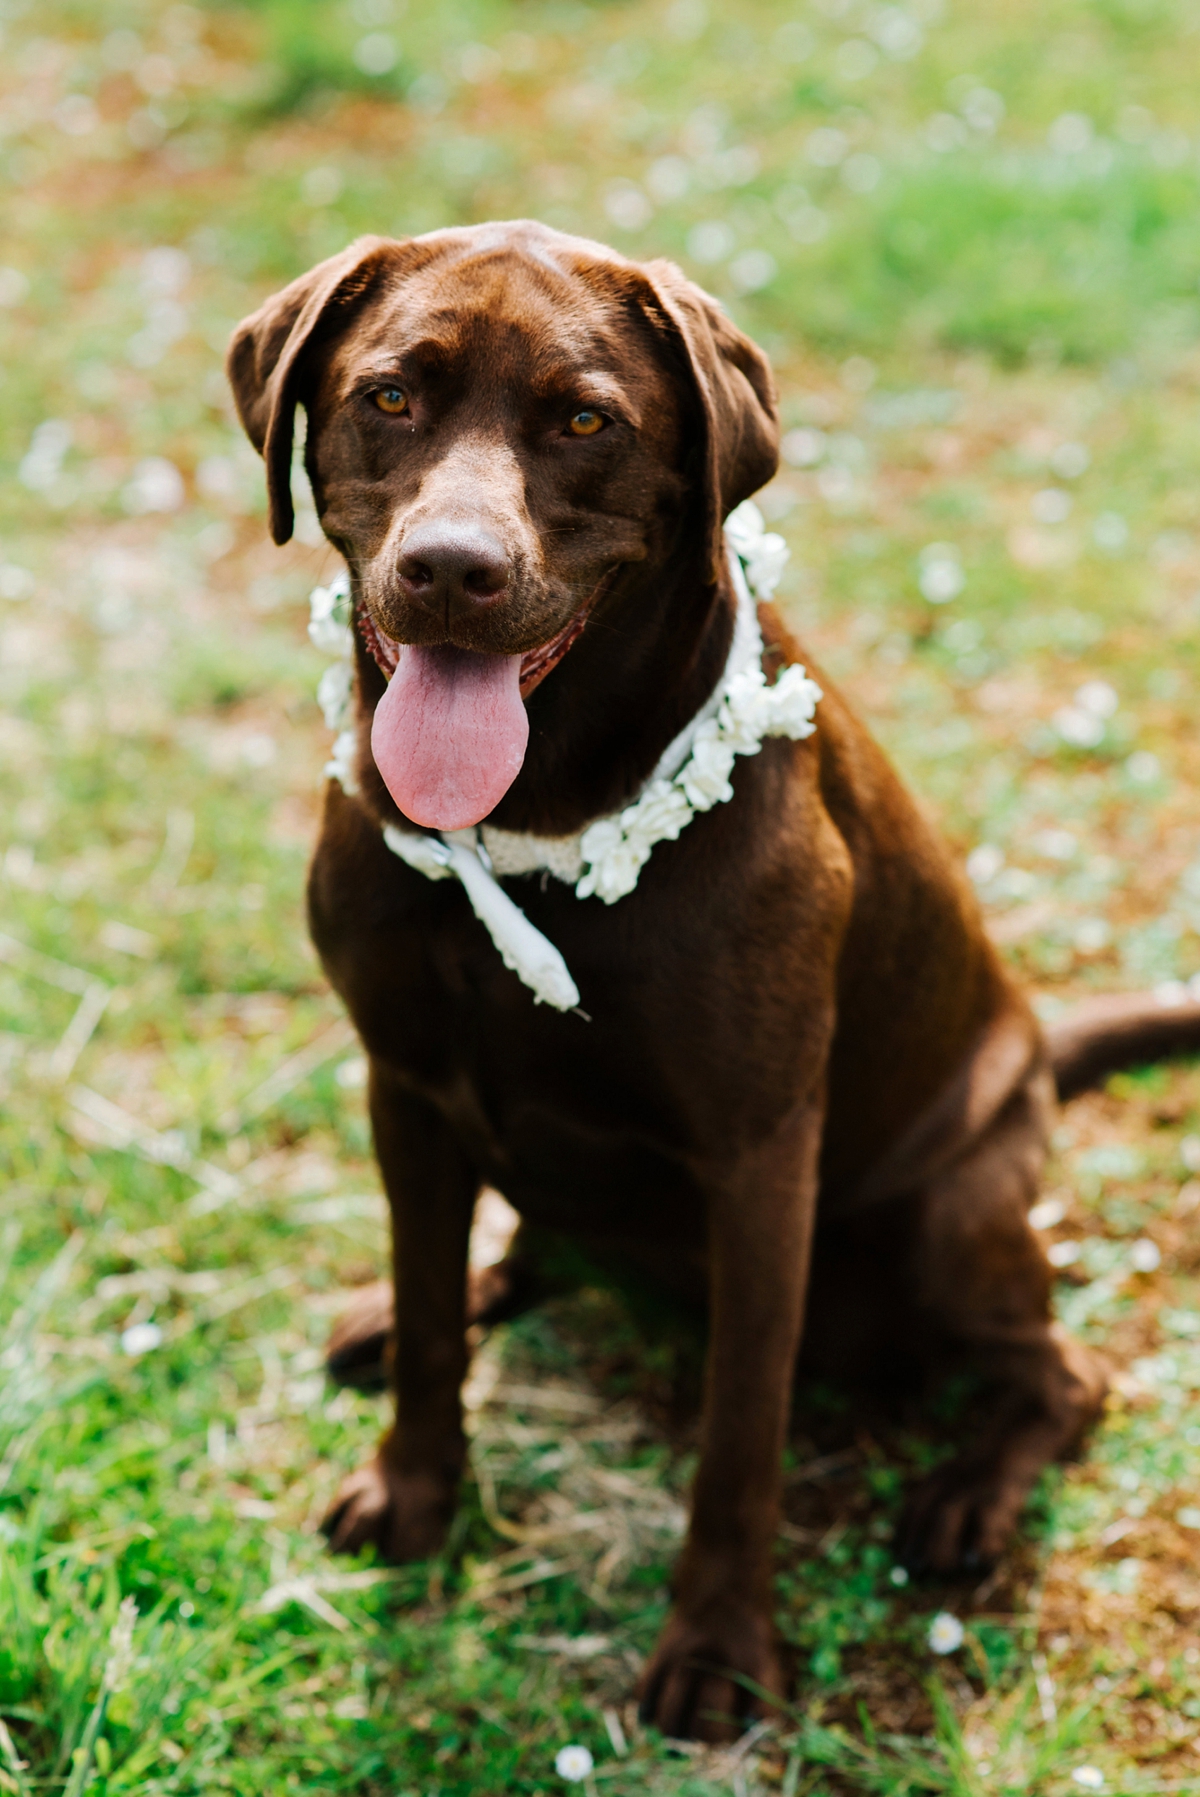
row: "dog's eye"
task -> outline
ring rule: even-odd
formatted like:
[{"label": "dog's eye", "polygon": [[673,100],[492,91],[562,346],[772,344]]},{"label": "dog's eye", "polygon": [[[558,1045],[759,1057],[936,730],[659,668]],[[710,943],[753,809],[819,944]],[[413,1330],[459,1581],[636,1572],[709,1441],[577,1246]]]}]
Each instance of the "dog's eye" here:
[{"label": "dog's eye", "polygon": [[389,415],[398,415],[408,410],[409,397],[406,391],[398,387],[390,387],[375,391],[372,397],[378,408]]},{"label": "dog's eye", "polygon": [[570,432],[577,436],[591,436],[600,431],[605,423],[604,415],[588,407],[576,413],[571,419],[569,425]]}]

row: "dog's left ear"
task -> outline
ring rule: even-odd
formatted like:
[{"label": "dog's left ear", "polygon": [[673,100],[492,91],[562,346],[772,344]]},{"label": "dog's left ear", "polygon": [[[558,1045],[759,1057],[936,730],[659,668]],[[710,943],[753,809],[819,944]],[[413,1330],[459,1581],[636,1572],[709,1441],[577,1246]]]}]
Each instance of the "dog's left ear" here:
[{"label": "dog's left ear", "polygon": [[640,273],[652,284],[655,302],[646,306],[652,321],[681,346],[700,399],[705,437],[702,459],[708,544],[713,579],[724,564],[722,529],[726,515],[773,477],[778,468],[779,434],[776,387],[765,353],[735,326],[716,300],[688,279],[676,265],[663,260],[641,265]]},{"label": "dog's left ear", "polygon": [[263,455],[267,477],[271,533],[276,544],[286,543],[292,535],[294,515],[290,483],[295,408],[298,403],[301,369],[305,352],[332,321],[365,295],[383,266],[392,260],[400,244],[384,238],[363,236],[338,255],[319,264],[269,299],[236,328],[227,356],[226,369],[241,422],[256,449]]}]

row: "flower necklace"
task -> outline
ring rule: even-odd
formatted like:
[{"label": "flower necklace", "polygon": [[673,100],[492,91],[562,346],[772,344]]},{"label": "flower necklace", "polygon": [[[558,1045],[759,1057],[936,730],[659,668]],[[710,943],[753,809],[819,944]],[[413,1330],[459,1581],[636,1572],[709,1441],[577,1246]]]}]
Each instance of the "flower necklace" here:
[{"label": "flower necklace", "polygon": [[[457,877],[505,962],[541,1001],[566,1011],[579,1008],[579,993],[559,952],[500,887],[497,879],[543,871],[574,886],[577,898],[597,897],[610,905],[631,892],[656,843],[676,839],[694,816],[732,798],[731,773],[736,756],[757,753],[767,735],[802,739],[815,732],[814,712],[823,693],[800,665],[788,665],[770,686],[761,668],[763,647],[754,598],[770,598],[789,554],[782,536],[766,531],[759,508],[747,500],[726,519],[725,533],[737,605],[733,640],[722,677],[708,701],[669,746],[637,798],[619,812],[597,820],[570,838],[542,838],[483,826],[432,835],[383,826],[387,848],[429,879]],[[337,733],[325,774],[355,793],[356,732],[348,722],[352,682],[353,636],[349,577],[344,571],[311,595],[310,638],[319,649],[338,658],[322,676],[317,695],[328,727]]]}]

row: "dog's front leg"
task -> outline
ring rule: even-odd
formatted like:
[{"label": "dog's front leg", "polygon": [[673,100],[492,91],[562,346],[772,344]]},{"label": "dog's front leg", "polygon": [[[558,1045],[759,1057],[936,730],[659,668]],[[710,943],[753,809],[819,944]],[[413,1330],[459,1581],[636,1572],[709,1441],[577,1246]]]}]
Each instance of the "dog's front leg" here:
[{"label": "dog's front leg", "polygon": [[459,1392],[466,1369],[465,1296],[469,1233],[479,1180],[442,1117],[433,1107],[413,1097],[380,1061],[371,1061],[369,1097],[374,1139],[392,1214],[396,1330],[393,1367],[397,1420],[381,1441],[377,1456],[345,1479],[323,1524],[335,1551],[354,1551],[373,1541],[386,1559],[398,1562],[424,1558],[439,1549],[453,1513],[465,1449]]},{"label": "dog's front leg", "polygon": [[722,1739],[738,1733],[748,1712],[757,1707],[752,1686],[781,1694],[783,1681],[772,1625],[772,1554],[780,1513],[781,1461],[808,1274],[823,1106],[813,1101],[709,1190],[710,1328],[701,1455],[694,1491],[691,1526],[675,1580],[675,1605],[640,1687],[642,1716],[670,1736]]}]

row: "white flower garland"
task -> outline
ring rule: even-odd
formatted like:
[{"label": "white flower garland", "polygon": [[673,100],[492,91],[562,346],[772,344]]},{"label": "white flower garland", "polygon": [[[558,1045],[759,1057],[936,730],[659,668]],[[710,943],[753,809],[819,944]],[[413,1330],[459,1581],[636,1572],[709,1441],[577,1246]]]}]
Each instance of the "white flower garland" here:
[{"label": "white flower garland", "polygon": [[316,694],[327,728],[336,733],[331,755],[323,771],[325,778],[335,778],[352,797],[359,790],[354,770],[358,734],[349,724],[353,686],[353,660],[354,648],[351,585],[347,569],[341,569],[327,587],[317,586],[310,595],[310,621],[307,629],[311,641],[321,652],[337,658],[321,677]]},{"label": "white flower garland", "polygon": [[[731,775],[736,756],[758,753],[767,735],[803,739],[815,732],[814,713],[823,693],[800,665],[789,665],[770,686],[761,668],[763,646],[753,597],[770,598],[789,554],[782,536],[766,531],[759,509],[748,500],[726,519],[725,531],[738,607],[733,641],[722,679],[706,704],[666,751],[640,795],[620,812],[597,820],[574,837],[549,839],[498,830],[488,825],[435,837],[384,827],[384,840],[392,851],[430,878],[459,877],[507,964],[542,999],[564,1010],[578,1006],[578,993],[560,954],[498,886],[496,878],[544,870],[574,886],[578,898],[596,896],[610,905],[634,890],[641,870],[658,842],[675,840],[695,815],[733,798]],[[319,649],[338,658],[321,679],[317,695],[328,727],[337,733],[326,775],[339,780],[347,792],[355,793],[356,732],[349,724],[353,645],[350,582],[344,571],[311,595],[310,638]]]},{"label": "white flower garland", "polygon": [[579,847],[587,870],[576,884],[577,897],[597,896],[610,905],[633,890],[641,870],[658,841],[675,840],[694,816],[732,798],[731,774],[736,756],[756,754],[767,735],[803,739],[815,731],[814,714],[822,692],[800,665],[789,665],[770,687],[762,670],[762,641],[750,588],[761,598],[771,597],[787,557],[787,545],[777,533],[766,533],[758,508],[748,501],[727,519],[726,536],[732,551],[730,563],[739,602],[737,626],[726,669],[716,693],[715,715],[703,716],[690,727],[690,752],[677,773],[669,768],[676,746],[672,745],[640,796],[617,816],[600,819],[583,832]]}]

